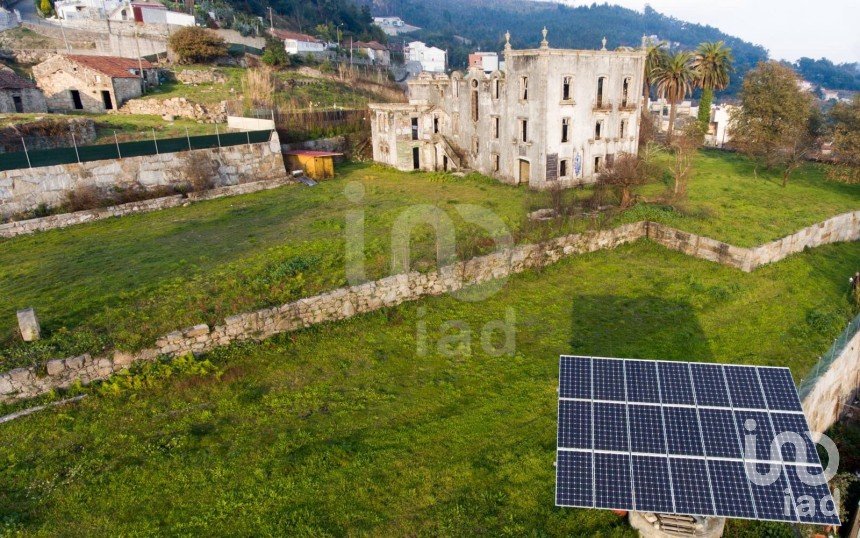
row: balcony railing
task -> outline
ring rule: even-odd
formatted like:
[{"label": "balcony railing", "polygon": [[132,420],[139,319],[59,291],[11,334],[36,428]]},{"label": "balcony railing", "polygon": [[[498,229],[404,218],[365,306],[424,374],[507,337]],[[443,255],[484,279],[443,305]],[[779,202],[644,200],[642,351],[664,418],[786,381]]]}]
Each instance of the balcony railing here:
[{"label": "balcony railing", "polygon": [[596,111],[607,112],[612,110],[612,105],[611,101],[603,99],[604,100],[599,100],[594,103],[593,107],[593,111],[598,112]]}]

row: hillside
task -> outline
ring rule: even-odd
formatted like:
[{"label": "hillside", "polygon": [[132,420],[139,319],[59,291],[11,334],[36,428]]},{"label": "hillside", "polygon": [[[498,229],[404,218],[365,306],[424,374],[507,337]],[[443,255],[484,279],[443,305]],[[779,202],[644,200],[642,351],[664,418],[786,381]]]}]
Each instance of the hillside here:
[{"label": "hillside", "polygon": [[[722,40],[732,48],[735,59],[736,72],[725,94],[731,95],[739,91],[743,74],[757,63],[768,58],[766,49],[722,32],[714,27],[688,23],[647,8],[644,13],[621,7],[604,4],[578,7],[549,3],[525,2],[513,0],[370,0],[373,15],[396,15],[424,30],[413,35],[442,48],[448,48],[452,67],[461,68],[466,65],[468,51],[473,49],[500,50],[503,43],[505,31],[511,31],[514,48],[536,46],[541,38],[541,29],[545,26],[550,30],[549,39],[551,46],[573,48],[598,48],[602,37],[606,36],[610,47],[623,45],[638,46],[643,35],[654,35],[671,42],[674,48],[693,48],[701,42]],[[473,45],[466,45],[453,38],[456,34],[472,41]]]}]

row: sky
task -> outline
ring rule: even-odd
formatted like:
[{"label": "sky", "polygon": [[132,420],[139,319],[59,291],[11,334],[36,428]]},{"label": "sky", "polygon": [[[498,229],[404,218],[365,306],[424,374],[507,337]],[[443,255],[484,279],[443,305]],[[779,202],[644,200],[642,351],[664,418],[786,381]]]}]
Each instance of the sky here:
[{"label": "sky", "polygon": [[[598,4],[606,2],[641,11],[647,3],[657,11],[683,20],[713,26],[726,33],[767,48],[772,58],[793,61],[802,56],[816,58],[825,57],[837,63],[848,62],[860,62],[860,0],[617,0],[599,0]],[[572,5],[591,5],[595,0],[557,0]]]}]

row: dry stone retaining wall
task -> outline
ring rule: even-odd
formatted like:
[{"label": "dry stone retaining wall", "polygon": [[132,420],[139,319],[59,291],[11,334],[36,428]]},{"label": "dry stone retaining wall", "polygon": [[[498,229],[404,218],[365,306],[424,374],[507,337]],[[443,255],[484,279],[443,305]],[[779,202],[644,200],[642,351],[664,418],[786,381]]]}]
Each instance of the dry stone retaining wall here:
[{"label": "dry stone retaining wall", "polygon": [[[839,241],[854,241],[860,236],[860,215],[859,211],[838,216],[803,230],[784,239],[753,249],[742,249],[710,239],[683,232],[661,224],[642,222],[625,225],[609,230],[569,235],[538,244],[522,245],[448,266],[429,273],[411,272],[336,290],[282,305],[227,317],[222,324],[211,328],[203,324],[170,333],[158,339],[155,347],[132,354],[117,351],[111,356],[94,358],[88,355],[50,361],[41,367],[18,368],[0,375],[0,403],[37,396],[55,388],[64,388],[76,381],[86,384],[104,378],[138,360],[152,360],[163,355],[176,357],[187,353],[199,353],[237,341],[252,339],[257,340],[324,322],[335,321],[421,298],[456,291],[466,286],[481,283],[552,264],[564,257],[612,248],[648,237],[674,250],[748,271],[764,263],[774,262],[804,248]],[[854,358],[836,362],[855,373],[846,384],[855,383],[859,368],[854,342]],[[844,381],[845,371],[833,374]],[[815,389],[827,392],[825,382]]]},{"label": "dry stone retaining wall", "polygon": [[295,182],[288,178],[267,180],[217,188],[196,192],[192,192],[186,195],[177,195],[117,205],[109,207],[55,215],[39,218],[0,224],[0,238],[8,238],[40,231],[63,228],[74,225],[115,217],[119,217],[137,213],[143,213],[185,205],[194,202],[251,193],[275,188]]},{"label": "dry stone retaining wall", "polygon": [[844,402],[851,402],[856,395],[860,386],[860,330],[849,341],[839,356],[833,361],[828,369],[817,381],[812,389],[803,401],[803,410],[809,422],[811,432],[823,432],[838,421],[845,409]]}]

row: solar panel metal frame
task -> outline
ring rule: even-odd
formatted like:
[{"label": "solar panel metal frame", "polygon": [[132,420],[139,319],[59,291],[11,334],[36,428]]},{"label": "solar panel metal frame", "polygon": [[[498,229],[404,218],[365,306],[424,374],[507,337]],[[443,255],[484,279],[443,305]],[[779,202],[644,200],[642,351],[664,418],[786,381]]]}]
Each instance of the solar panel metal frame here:
[{"label": "solar panel metal frame", "polygon": [[[559,362],[559,432],[557,441],[556,506],[567,507],[652,511],[645,508],[637,509],[635,482],[643,476],[643,469],[633,464],[665,458],[667,475],[662,465],[654,473],[668,478],[669,499],[649,499],[650,505],[660,504],[673,507],[667,513],[830,525],[841,525],[838,516],[830,516],[818,510],[813,516],[801,516],[797,509],[796,488],[806,495],[817,490],[816,504],[827,502],[833,507],[832,495],[823,493],[826,486],[805,486],[797,483],[798,466],[823,473],[817,453],[809,454],[801,461],[785,461],[786,456],[798,459],[794,448],[787,452],[784,445],[774,456],[770,451],[748,459],[743,444],[744,435],[753,425],[759,443],[769,443],[776,431],[775,414],[781,423],[792,422],[792,431],[809,428],[788,368],[746,365],[738,365],[563,355]],[[779,475],[775,484],[786,487],[782,494],[790,494],[790,516],[775,517],[773,490],[762,489],[773,486],[757,486],[744,475],[743,480],[746,490],[741,491],[737,479],[737,463],[743,466],[779,466]],[[707,451],[717,445],[706,441],[702,410],[709,416],[724,416],[728,411],[735,424],[740,456],[709,455]],[[600,425],[595,419],[595,410],[599,404],[601,409],[622,406],[627,435],[626,450],[596,449]],[[562,430],[571,431],[562,421],[562,403],[569,409],[573,402],[587,403],[590,429],[588,440],[573,443],[577,447],[562,446]],[[666,419],[666,408],[674,415],[696,418],[696,432],[690,432],[689,441],[702,450],[701,454],[673,453],[667,428],[673,427]],[[637,452],[633,446],[659,446],[634,440],[632,432],[645,432],[650,428],[631,428],[633,416],[652,417],[660,415],[665,451]],[[707,498],[686,499],[680,504],[673,479],[680,480],[683,472],[695,468],[704,470],[706,476],[689,476],[696,485],[707,483]],[[653,379],[647,367],[640,365],[654,363],[658,397],[658,402],[642,401],[643,389],[635,390],[636,377],[628,378],[628,371],[633,370]],[[605,481],[606,469],[597,470],[598,460],[610,461],[628,481],[629,492],[624,490],[625,484],[612,484],[612,491],[602,492],[598,500],[598,478]],[[761,401],[761,407],[734,407],[737,388],[729,384],[729,376],[752,392],[740,396],[745,405]],[[714,367],[719,368],[724,383],[701,395],[712,405],[698,404],[697,385],[701,389],[718,378]],[[736,499],[717,498],[715,491],[730,493],[733,486],[748,504],[731,504]],[[618,387],[607,386],[604,372],[595,372],[595,365],[611,365],[611,377],[619,383]],[[589,477],[585,464],[592,466],[588,485],[565,482],[567,476]],[[660,413],[631,413],[631,408],[656,407]],[[731,443],[731,432],[727,423],[722,423],[723,442]],[[730,470],[734,477],[712,476],[715,468]],[[650,484],[647,492],[666,491],[666,484]],[[701,507],[710,504],[711,510],[678,507],[681,504]],[[760,429],[757,421],[754,425],[746,420],[754,417],[764,421]],[[680,388],[683,394],[668,394],[674,387]],[[579,500],[572,502],[566,492],[573,492]],[[691,483],[685,479],[681,485],[689,491]],[[621,378],[617,377],[617,363],[621,363]],[[805,438],[807,450],[815,444]],[[586,485],[591,487],[590,504],[588,498]],[[603,399],[595,397],[599,393],[610,397]],[[597,391],[594,381],[603,382]],[[636,368],[628,369],[627,364],[637,364]],[[766,431],[764,442],[759,433]],[[614,504],[611,499],[614,494],[618,498]],[[726,402],[729,406],[712,404]]]}]

